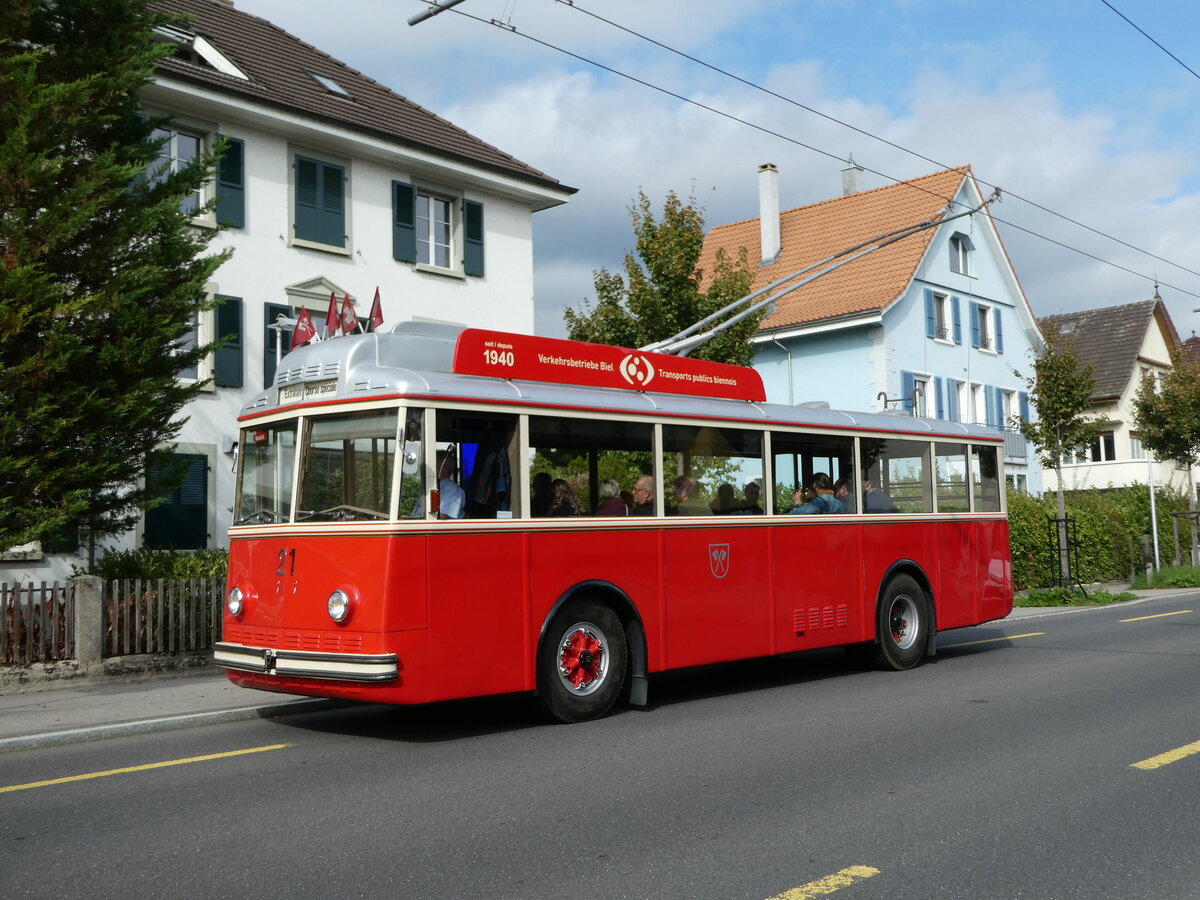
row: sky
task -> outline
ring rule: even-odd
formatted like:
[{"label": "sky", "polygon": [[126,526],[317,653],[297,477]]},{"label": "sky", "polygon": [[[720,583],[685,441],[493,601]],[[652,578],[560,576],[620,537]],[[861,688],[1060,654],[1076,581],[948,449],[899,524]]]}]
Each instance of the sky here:
[{"label": "sky", "polygon": [[234,0],[237,8],[263,17],[459,126],[579,191],[566,205],[534,215],[535,329],[539,334],[563,336],[562,309],[594,298],[593,271],[619,271],[634,241],[627,208],[642,190],[659,210],[668,191],[697,198],[709,227],[758,216],[757,166],[770,162],[779,168],[781,209],[838,197],[847,157],[863,167],[866,189],[969,163],[980,182],[1002,188],[1004,200],[991,208],[1016,271],[1036,316],[1129,303],[1153,297],[1156,283],[1182,338],[1200,330],[1200,65],[1200,2],[1193,0],[727,0],[466,0],[453,10],[410,27],[406,20],[429,6],[421,0]]}]

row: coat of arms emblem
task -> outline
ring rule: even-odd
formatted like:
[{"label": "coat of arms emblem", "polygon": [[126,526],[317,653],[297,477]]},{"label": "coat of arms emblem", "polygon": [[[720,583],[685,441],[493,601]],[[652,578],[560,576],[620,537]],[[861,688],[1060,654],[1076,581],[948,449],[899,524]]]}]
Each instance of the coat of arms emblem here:
[{"label": "coat of arms emblem", "polygon": [[713,576],[718,579],[724,578],[728,574],[730,563],[730,545],[726,543],[708,545],[710,569]]}]

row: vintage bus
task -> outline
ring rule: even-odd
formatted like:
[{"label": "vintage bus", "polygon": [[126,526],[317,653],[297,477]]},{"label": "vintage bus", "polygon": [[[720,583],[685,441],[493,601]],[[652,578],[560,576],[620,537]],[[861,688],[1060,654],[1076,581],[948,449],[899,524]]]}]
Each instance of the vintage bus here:
[{"label": "vintage bus", "polygon": [[[891,669],[907,669],[934,652],[936,632],[996,620],[1011,612],[1012,588],[1000,436],[994,429],[918,417],[769,404],[756,371],[665,354],[414,321],[384,333],[349,336],[307,345],[282,358],[274,383],[243,410],[223,635],[214,658],[239,685],[270,691],[400,704],[533,691],[553,718],[571,723],[603,715],[617,701],[645,704],[649,675],[667,670],[844,645]],[[850,486],[841,513],[789,514],[794,494],[819,473]],[[612,503],[616,484],[626,502]]]}]

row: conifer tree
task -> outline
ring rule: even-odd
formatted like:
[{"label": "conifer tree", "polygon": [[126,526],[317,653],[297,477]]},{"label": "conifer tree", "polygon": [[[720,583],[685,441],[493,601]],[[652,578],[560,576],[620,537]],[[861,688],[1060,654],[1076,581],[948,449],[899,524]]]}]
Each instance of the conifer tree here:
[{"label": "conifer tree", "polygon": [[204,285],[226,256],[204,254],[213,231],[190,225],[185,202],[210,174],[212,158],[175,166],[161,163],[164,144],[154,136],[164,122],[141,115],[138,92],[151,80],[156,60],[171,52],[171,43],[155,40],[155,27],[175,20],[149,12],[145,0],[12,0],[0,5],[0,549],[47,537],[68,526],[95,536],[128,529],[148,497],[144,473],[165,460],[182,423],[178,415],[200,388],[176,377],[213,349],[194,342],[195,321],[204,304]]},{"label": "conifer tree", "polygon": [[[597,298],[594,305],[585,302],[581,310],[565,309],[564,317],[571,339],[637,348],[672,336],[749,292],[752,276],[745,249],[735,261],[720,253],[705,291],[700,290],[706,276],[697,267],[704,240],[704,215],[693,196],[685,205],[673,190],[667,194],[660,220],[656,218],[646,193],[640,191],[636,203],[630,209],[638,254],[627,253],[624,261],[625,277],[602,268],[593,275]],[[749,339],[756,331],[765,311],[747,317],[688,354],[696,358],[748,366],[753,355]]]}]

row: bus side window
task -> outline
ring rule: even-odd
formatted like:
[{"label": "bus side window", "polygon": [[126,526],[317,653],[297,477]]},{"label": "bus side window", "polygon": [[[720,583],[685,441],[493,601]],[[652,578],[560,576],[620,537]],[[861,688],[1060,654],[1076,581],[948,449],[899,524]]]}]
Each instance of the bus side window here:
[{"label": "bus side window", "polygon": [[920,513],[933,511],[933,480],[929,442],[899,439],[864,438],[860,442],[863,478],[863,507],[865,513]]},{"label": "bus side window", "polygon": [[517,443],[516,415],[493,416],[439,410],[437,417],[437,445],[439,449],[452,447],[455,453],[454,482],[463,492],[463,517],[478,519],[512,518],[513,514],[513,466]]},{"label": "bus side window", "polygon": [[529,514],[535,517],[552,516],[596,515],[603,503],[599,487],[607,480],[614,480],[631,497],[637,478],[653,474],[653,425],[619,420],[606,421],[589,418],[529,416],[529,458],[526,463],[529,482]]},{"label": "bus side window", "polygon": [[787,513],[793,506],[793,498],[802,488],[809,487],[818,474],[827,475],[836,488],[845,485],[847,489],[838,498],[842,513],[854,513],[857,509],[857,496],[854,489],[853,466],[853,439],[848,437],[788,432],[772,432],[773,471],[774,483],[771,495],[774,502],[774,513],[779,514]]}]

